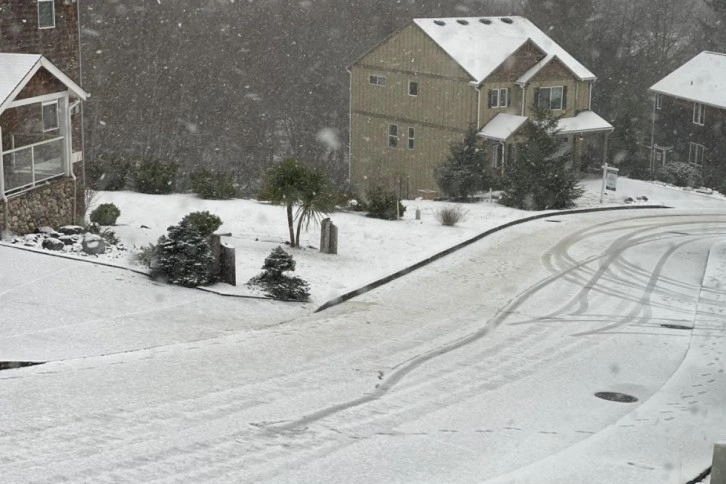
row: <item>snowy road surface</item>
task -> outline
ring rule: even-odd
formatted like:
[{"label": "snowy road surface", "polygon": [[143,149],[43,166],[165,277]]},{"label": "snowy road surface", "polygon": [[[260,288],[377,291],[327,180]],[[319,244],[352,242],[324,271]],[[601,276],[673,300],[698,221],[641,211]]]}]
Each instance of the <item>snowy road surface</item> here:
[{"label": "snowy road surface", "polygon": [[[726,215],[661,211],[556,216],[510,228],[377,290],[321,313],[281,325],[251,325],[229,334],[104,356],[71,359],[0,373],[0,390],[5,409],[0,416],[0,470],[3,482],[72,483],[131,482],[309,482],[684,483],[709,465],[712,442],[726,438],[725,322]],[[173,297],[188,299],[193,318],[180,322],[184,312],[157,313],[157,321],[204,325],[204,310],[214,296],[181,291]],[[50,342],[14,332],[14,344],[31,352],[54,351]],[[609,402],[592,396],[601,391],[623,392],[638,398],[636,403]],[[109,294],[111,308],[125,302],[133,315],[140,293],[130,298]],[[242,314],[248,302],[234,300],[224,310]],[[210,319],[223,319],[223,312],[210,311]],[[0,294],[16,290],[3,284]],[[670,329],[664,323],[693,329]]]}]

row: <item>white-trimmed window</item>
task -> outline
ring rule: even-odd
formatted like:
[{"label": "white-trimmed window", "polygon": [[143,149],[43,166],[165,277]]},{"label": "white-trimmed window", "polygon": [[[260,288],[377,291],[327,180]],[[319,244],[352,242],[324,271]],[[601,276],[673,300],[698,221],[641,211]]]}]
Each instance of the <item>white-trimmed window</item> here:
[{"label": "white-trimmed window", "polygon": [[409,126],[408,131],[408,149],[409,149],[413,150],[415,146],[415,128]]},{"label": "white-trimmed window", "polygon": [[655,97],[656,109],[658,110],[662,109],[662,96],[660,93],[656,93]]},{"label": "white-trimmed window", "polygon": [[59,128],[58,109],[58,102],[56,101],[42,103],[42,108],[43,130],[45,132],[56,130]]},{"label": "white-trimmed window", "polygon": [[703,126],[705,123],[705,106],[700,103],[694,103],[693,110],[693,123],[699,125]]},{"label": "white-trimmed window", "polygon": [[703,145],[691,142],[689,145],[689,163],[699,168],[702,168],[704,160],[705,146]]},{"label": "white-trimmed window", "polygon": [[492,145],[492,163],[494,167],[499,169],[503,168],[504,158],[504,145],[501,143],[496,143]]},{"label": "white-trimmed window", "polygon": [[369,83],[373,85],[378,86],[385,87],[386,85],[386,77],[384,76],[374,75],[370,75],[369,78]]},{"label": "white-trimmed window", "polygon": [[509,88],[499,88],[495,89],[489,89],[489,108],[499,108],[508,107],[510,104]]},{"label": "white-trimmed window", "polygon": [[536,99],[536,104],[538,109],[543,111],[550,110],[554,111],[566,109],[566,99],[567,89],[563,86],[554,86],[552,87],[542,87],[537,90]]},{"label": "white-trimmed window", "polygon": [[395,124],[388,124],[388,146],[392,148],[397,148],[399,140],[398,130],[398,126]]},{"label": "white-trimmed window", "polygon": [[418,96],[418,82],[416,81],[409,81],[408,84],[408,94],[411,96]]},{"label": "white-trimmed window", "polygon": [[38,21],[39,29],[46,29],[55,27],[55,0],[37,0],[38,17]]}]

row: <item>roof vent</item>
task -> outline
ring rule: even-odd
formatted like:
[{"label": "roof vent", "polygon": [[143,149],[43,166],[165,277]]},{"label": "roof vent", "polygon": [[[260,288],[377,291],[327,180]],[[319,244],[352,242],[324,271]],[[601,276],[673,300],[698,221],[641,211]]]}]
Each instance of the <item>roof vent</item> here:
[{"label": "roof vent", "polygon": [[468,21],[463,19],[459,19],[458,21],[457,19],[457,23],[461,24],[462,25],[468,25],[469,23]]},{"label": "roof vent", "polygon": [[442,26],[446,25],[444,21],[440,20],[436,20],[433,22],[437,25]]},{"label": "roof vent", "polygon": [[485,18],[481,18],[480,17],[479,22],[486,25],[490,25],[492,23],[490,19]]},{"label": "roof vent", "polygon": [[508,24],[512,24],[513,22],[512,18],[504,17],[500,19],[502,22]]}]

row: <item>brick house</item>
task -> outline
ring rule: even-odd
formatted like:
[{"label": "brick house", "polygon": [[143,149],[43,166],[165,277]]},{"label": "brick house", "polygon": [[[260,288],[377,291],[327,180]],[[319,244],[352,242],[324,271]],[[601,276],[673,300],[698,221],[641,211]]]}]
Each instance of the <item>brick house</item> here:
[{"label": "brick house", "polygon": [[451,141],[460,141],[469,126],[475,126],[489,156],[492,172],[501,173],[516,153],[517,146],[522,140],[522,129],[538,106],[550,110],[561,118],[559,125],[563,139],[562,154],[571,154],[573,166],[598,165],[607,157],[607,136],[614,128],[591,110],[591,94],[596,77],[587,69],[527,19],[513,16],[428,19],[414,19],[361,57],[349,67],[351,87],[350,128],[350,181],[361,193],[375,186],[394,188],[407,198],[438,191],[433,174],[435,168],[447,158]]},{"label": "brick house", "polygon": [[81,102],[89,95],[80,87],[81,67],[79,36],[79,13],[77,0],[0,0],[0,228],[3,232],[26,233],[40,226],[58,226],[75,222],[83,202],[83,152]]},{"label": "brick house", "polygon": [[726,54],[704,51],[693,58],[653,85],[648,91],[653,94],[653,111],[651,132],[650,157],[651,169],[656,169],[669,162],[686,162],[701,170],[706,184],[719,189],[726,179]]}]

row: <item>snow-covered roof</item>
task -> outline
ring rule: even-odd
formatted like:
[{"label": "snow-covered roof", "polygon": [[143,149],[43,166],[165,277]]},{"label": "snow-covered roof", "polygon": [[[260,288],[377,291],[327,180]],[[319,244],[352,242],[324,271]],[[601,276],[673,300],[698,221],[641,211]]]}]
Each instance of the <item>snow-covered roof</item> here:
[{"label": "snow-covered roof", "polygon": [[650,91],[726,109],[726,54],[704,51],[694,57],[651,87]]},{"label": "snow-covered roof", "polygon": [[33,54],[0,53],[0,113],[4,111],[9,103],[13,101],[15,97],[25,86],[41,67],[46,69],[61,82],[77,97],[83,100],[87,99],[88,95],[85,91],[53,64],[41,55]]},{"label": "snow-covered roof", "polygon": [[527,122],[528,118],[524,116],[520,116],[506,113],[499,113],[491,120],[479,131],[478,135],[484,138],[499,141],[505,141],[513,134],[522,127],[523,124]]},{"label": "snow-covered roof", "polygon": [[568,134],[587,133],[598,132],[613,131],[613,126],[593,111],[581,111],[575,117],[560,118],[558,122],[559,133],[564,135]]},{"label": "snow-covered roof", "polygon": [[508,17],[467,17],[414,19],[414,23],[420,28],[478,82],[482,82],[509,57],[529,40],[534,43],[549,56],[556,56],[579,80],[595,80],[595,76],[586,68],[531,22],[523,17],[512,16]]}]

